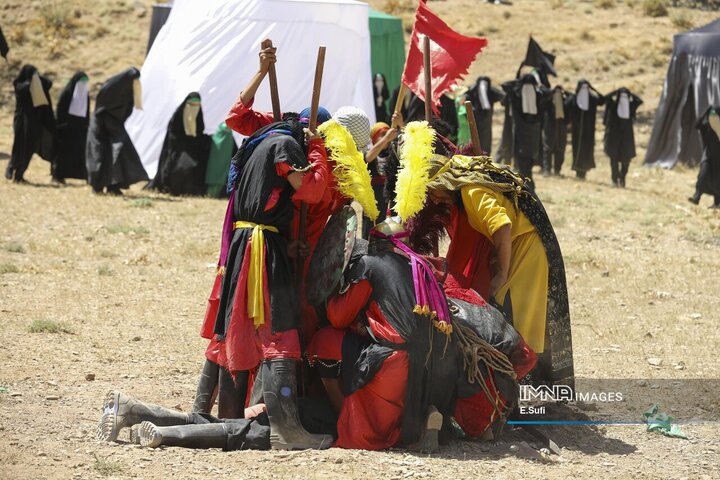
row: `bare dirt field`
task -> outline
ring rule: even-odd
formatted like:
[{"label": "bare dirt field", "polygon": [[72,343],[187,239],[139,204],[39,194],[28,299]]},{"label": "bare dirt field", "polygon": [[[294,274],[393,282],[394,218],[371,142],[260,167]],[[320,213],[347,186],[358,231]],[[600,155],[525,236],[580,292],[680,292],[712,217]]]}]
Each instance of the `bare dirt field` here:
[{"label": "bare dirt field", "polygon": [[[631,82],[645,86],[645,114],[638,129],[638,157],[631,166],[627,190],[611,188],[608,161],[597,144],[596,168],[585,183],[569,178],[537,178],[538,189],[557,232],[565,258],[572,317],[576,375],[582,379],[628,379],[643,393],[644,405],[618,405],[625,415],[637,419],[654,402],[679,420],[707,420],[681,425],[689,441],[646,432],[644,425],[566,426],[544,428],[563,451],[544,460],[528,460],[522,441],[539,448],[529,435],[511,430],[503,442],[491,443],[455,441],[430,457],[397,451],[249,452],[196,451],[173,448],[150,450],[127,444],[106,444],[92,438],[105,391],[115,387],[148,401],[189,411],[206,343],[197,335],[214,273],[225,202],[148,194],[135,185],[123,198],[96,196],[80,181],[61,188],[50,185],[49,164],[35,157],[26,176],[32,186],[0,182],[0,343],[0,403],[0,479],[125,478],[411,478],[665,478],[709,479],[720,478],[719,392],[687,387],[720,378],[718,325],[720,317],[720,213],[708,209],[708,197],[696,208],[685,199],[693,190],[696,170],[681,167],[668,171],[640,167],[666,64],[653,66],[649,55],[660,55],[675,28],[670,18],[649,19],[627,2],[606,10],[585,2],[529,1],[507,8],[467,0],[430,3],[442,16],[456,15],[460,31],[484,34],[510,50],[489,50],[472,72],[489,71],[498,78],[510,78],[523,51],[528,33],[533,32],[545,47],[558,49],[560,66],[573,81],[581,73],[603,91]],[[150,2],[75,2],[90,12],[80,16],[78,30],[97,28],[100,9],[106,9],[105,60],[89,60],[92,43],[78,33],[70,40],[83,59],[64,51],[57,61],[49,59],[44,42],[33,52],[33,16],[45,2],[34,1],[22,15],[28,30],[26,44],[17,49],[44,71],[56,64],[57,79],[68,79],[75,64],[96,62],[92,81],[99,80],[130,64],[141,64],[148,18],[139,14]],[[12,141],[9,72],[4,71],[0,112],[0,168],[5,168]],[[595,67],[607,51],[624,50],[631,58],[607,71]],[[19,16],[20,1],[0,0],[0,11]],[[692,11],[686,14],[698,25],[717,15]],[[678,402],[663,405],[671,387]],[[595,40],[580,44],[583,30]],[[121,33],[120,19],[135,33]],[[458,4],[470,9],[474,16],[457,11]],[[117,48],[107,46],[108,39],[117,38]]]}]

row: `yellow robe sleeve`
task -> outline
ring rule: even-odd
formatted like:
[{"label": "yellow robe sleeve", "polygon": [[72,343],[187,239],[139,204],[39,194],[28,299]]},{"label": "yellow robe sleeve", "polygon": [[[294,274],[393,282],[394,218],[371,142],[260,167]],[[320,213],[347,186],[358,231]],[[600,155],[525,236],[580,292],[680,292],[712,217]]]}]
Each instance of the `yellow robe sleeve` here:
[{"label": "yellow robe sleeve", "polygon": [[479,187],[470,186],[462,189],[461,192],[463,204],[471,227],[485,236],[492,242],[492,237],[495,232],[503,226],[508,224],[512,226],[512,221],[507,211],[497,197],[498,193]]}]

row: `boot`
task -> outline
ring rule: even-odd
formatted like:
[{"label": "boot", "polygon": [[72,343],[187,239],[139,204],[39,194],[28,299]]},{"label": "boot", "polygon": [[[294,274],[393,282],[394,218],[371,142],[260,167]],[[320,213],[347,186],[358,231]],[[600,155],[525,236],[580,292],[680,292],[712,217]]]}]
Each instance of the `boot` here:
[{"label": "boot", "polygon": [[209,414],[213,407],[215,390],[218,384],[219,365],[211,361],[206,359],[199,379],[194,402],[191,412],[197,412]]},{"label": "boot", "polygon": [[257,371],[250,395],[250,399],[248,403],[249,406],[252,406],[264,403],[263,395],[262,378],[262,369],[260,366]]},{"label": "boot", "polygon": [[248,376],[248,371],[241,371],[235,377],[224,368],[220,368],[219,373],[218,398],[218,417],[222,419],[230,419],[243,418],[247,392]]},{"label": "boot", "polygon": [[311,434],[304,429],[300,423],[297,406],[297,390],[296,367],[295,362],[290,359],[265,360],[262,365],[262,375],[263,395],[267,409],[271,430],[270,440],[273,448],[283,450],[306,449],[325,449],[331,446],[333,439],[330,435]]},{"label": "boot", "polygon": [[215,423],[199,425],[163,426],[158,426],[148,421],[143,421],[138,428],[138,433],[140,444],[144,447],[155,448],[162,445],[201,449],[219,448],[224,449],[227,443],[227,432],[225,423]]},{"label": "boot", "polygon": [[696,205],[698,205],[700,201],[701,195],[697,190],[694,195],[690,197],[688,197],[688,201]]},{"label": "boot", "polygon": [[122,428],[131,426],[147,420],[161,426],[183,425],[187,424],[189,419],[188,414],[156,405],[144,403],[119,391],[110,391],[106,396],[103,406],[103,413],[96,429],[96,435],[98,439],[106,441],[116,441]]}]

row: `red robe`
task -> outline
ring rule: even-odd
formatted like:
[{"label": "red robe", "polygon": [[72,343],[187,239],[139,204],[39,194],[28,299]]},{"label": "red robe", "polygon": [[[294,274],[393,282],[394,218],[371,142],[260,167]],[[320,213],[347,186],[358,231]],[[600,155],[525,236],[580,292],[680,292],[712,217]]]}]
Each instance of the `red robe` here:
[{"label": "red robe", "polygon": [[[345,398],[337,423],[338,438],[334,446],[342,448],[374,450],[380,450],[392,447],[400,441],[402,419],[408,371],[408,356],[406,351],[396,350],[384,361],[382,366],[369,383]],[[372,287],[369,281],[363,280],[351,286],[344,294],[335,297],[328,302],[328,319],[333,326],[320,330],[314,337],[307,351],[313,357],[331,360],[341,360],[341,344],[347,328],[360,332],[356,321],[357,315],[367,308],[365,314],[370,328],[376,337],[398,344],[404,343],[403,339],[387,321],[375,302],[367,303],[372,293]]]}]

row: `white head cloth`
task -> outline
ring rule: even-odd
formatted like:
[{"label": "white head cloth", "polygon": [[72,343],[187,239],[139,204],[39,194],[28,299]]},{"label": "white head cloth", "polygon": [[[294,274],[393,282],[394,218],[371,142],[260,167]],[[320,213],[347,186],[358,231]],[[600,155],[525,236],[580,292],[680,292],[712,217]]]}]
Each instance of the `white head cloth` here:
[{"label": "white head cloth", "polygon": [[589,97],[590,93],[588,84],[585,83],[581,85],[580,89],[577,94],[577,99],[576,99],[578,107],[583,111],[587,111],[589,107]]},{"label": "white head cloth", "polygon": [[630,106],[629,95],[625,92],[621,92],[618,99],[617,110],[617,114],[619,118],[624,119],[630,119]]},{"label": "white head cloth", "polygon": [[521,96],[522,94],[522,109],[523,113],[528,114],[537,115],[537,106],[535,86],[531,83],[527,83],[522,85]]},{"label": "white head cloth", "polygon": [[185,134],[190,137],[197,137],[197,118],[200,108],[200,103],[196,101],[186,101],[184,106],[183,113],[183,123]]},{"label": "white head cloth", "polygon": [[345,106],[338,109],[333,116],[334,120],[347,129],[352,136],[358,150],[362,151],[367,147],[371,140],[369,119],[366,113],[359,108],[352,106]]},{"label": "white head cloth", "polygon": [[134,107],[138,110],[142,110],[142,90],[140,80],[136,78],[133,81],[133,93]]},{"label": "white head cloth", "polygon": [[563,95],[561,90],[557,89],[553,91],[553,102],[555,113],[555,119],[557,120],[564,119],[564,100]]},{"label": "white head cloth", "polygon": [[720,140],[720,116],[718,112],[713,110],[709,113],[708,120],[709,125],[718,137]]},{"label": "white head cloth", "polygon": [[49,104],[44,90],[43,89],[41,80],[38,73],[36,71],[32,76],[30,82],[30,91],[32,103],[35,108]]},{"label": "white head cloth", "polygon": [[74,87],[73,93],[68,112],[71,115],[84,118],[87,116],[88,106],[88,81],[77,81]]},{"label": "white head cloth", "polygon": [[491,107],[487,93],[488,89],[488,82],[485,80],[481,80],[478,84],[478,96],[483,110],[489,110]]}]

